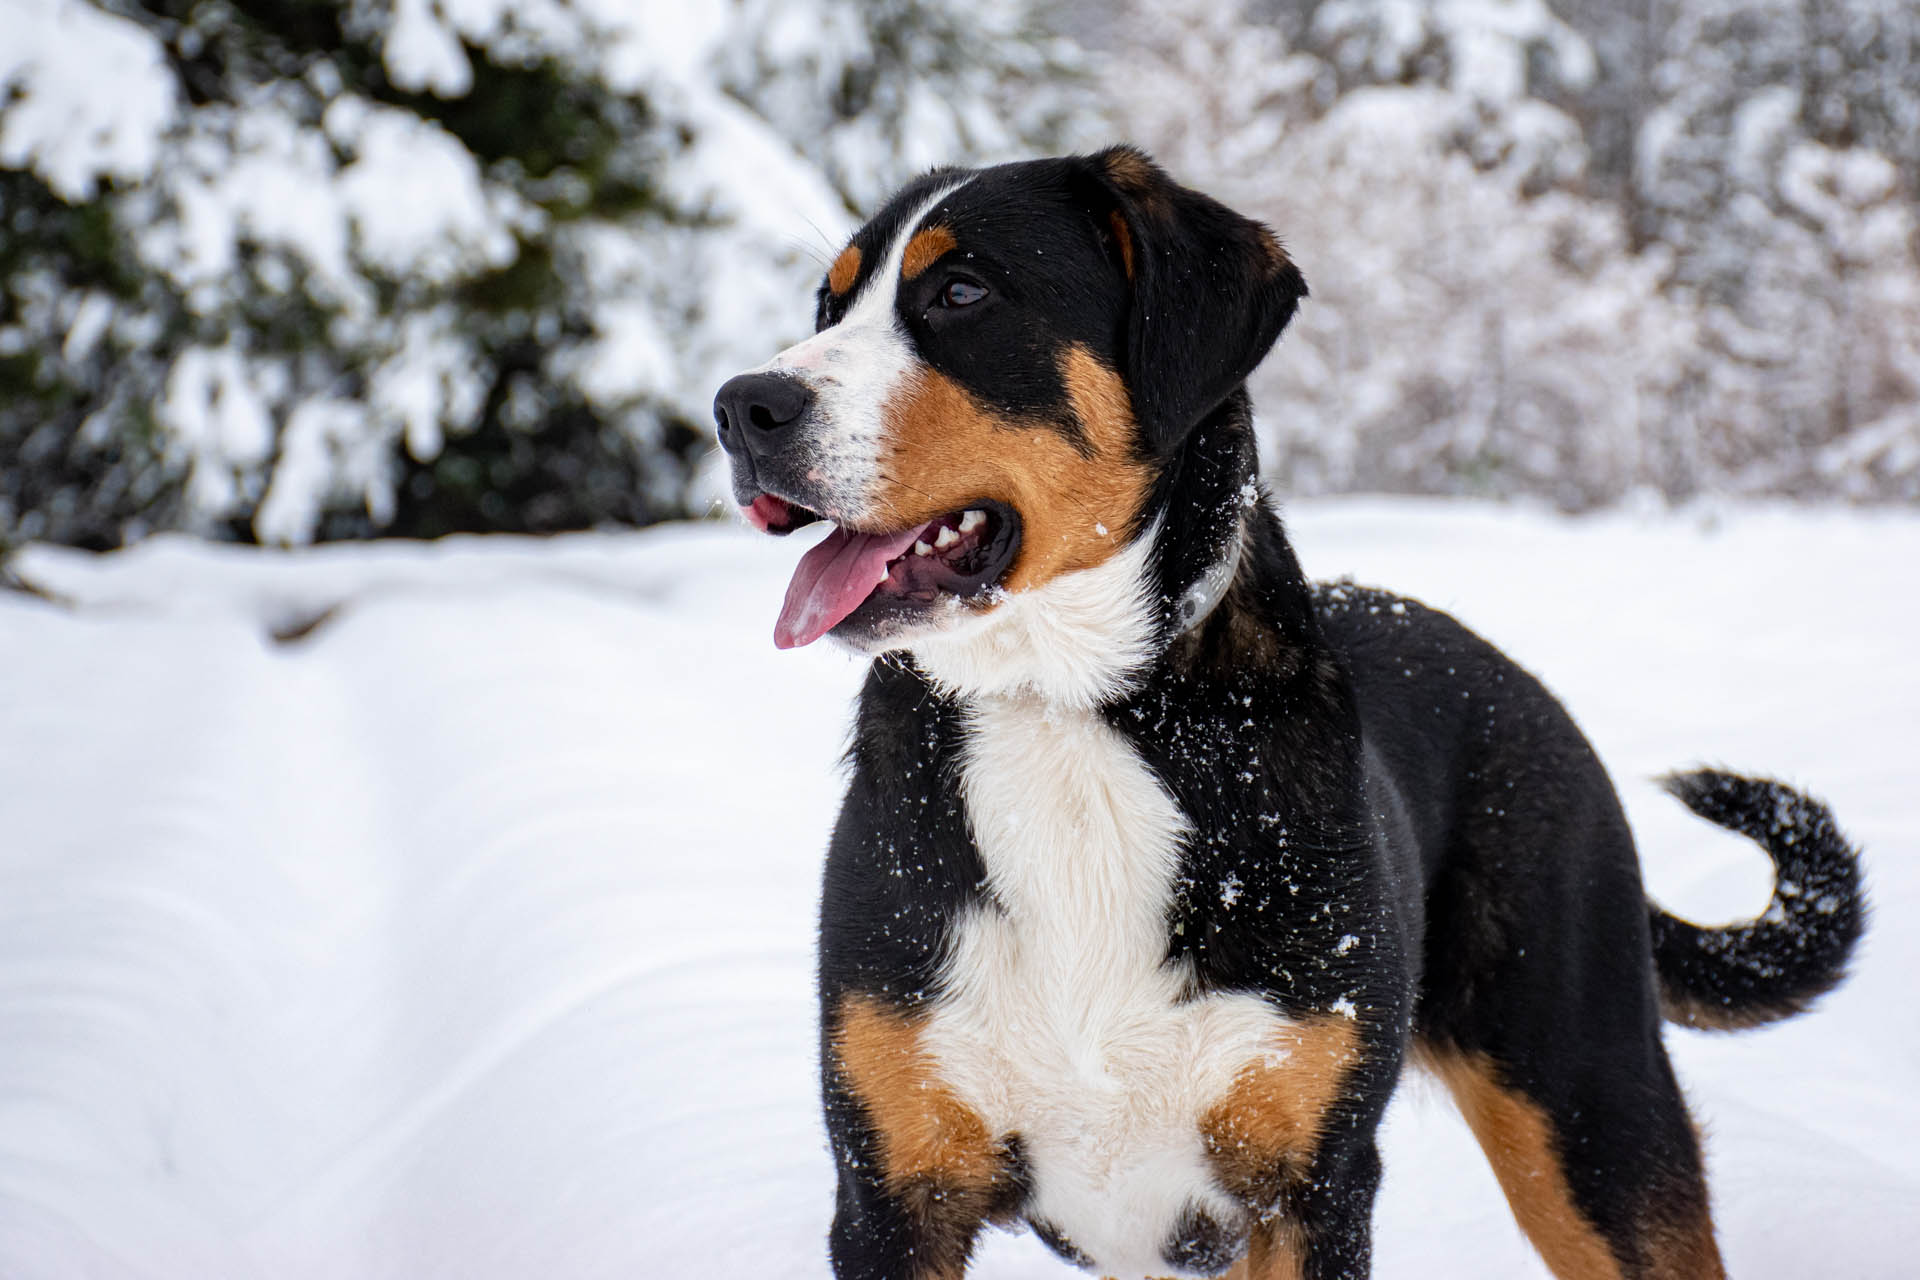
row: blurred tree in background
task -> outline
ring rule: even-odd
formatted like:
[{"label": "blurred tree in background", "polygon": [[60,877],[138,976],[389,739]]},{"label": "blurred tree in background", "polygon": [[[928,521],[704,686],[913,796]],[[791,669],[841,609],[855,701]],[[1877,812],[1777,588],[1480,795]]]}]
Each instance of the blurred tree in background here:
[{"label": "blurred tree in background", "polygon": [[990,0],[462,0],[0,0],[0,537],[105,546],[170,528],[262,541],[633,524],[696,511],[711,388],[803,331],[812,279],[850,222],[915,170],[1134,137],[1183,177],[1273,222],[1307,271],[1314,299],[1254,383],[1271,468],[1286,493],[1368,490],[1539,496],[1577,510],[1650,489],[1679,500],[1700,492],[1920,500],[1920,0]]},{"label": "blurred tree in background", "polygon": [[[927,164],[1053,145],[1072,75],[1015,2],[955,7],[933,0],[746,0],[709,4],[485,0],[448,7],[412,0],[0,0],[0,421],[0,543],[36,538],[104,548],[164,527],[273,541],[636,524],[689,511],[691,467],[708,448],[711,387],[804,329],[814,277],[857,208]],[[820,233],[808,244],[788,234],[794,209]]]},{"label": "blurred tree in background", "polygon": [[1920,2],[1902,0],[1139,0],[1130,8],[1076,5],[1079,37],[1103,51],[1122,128],[1163,153],[1188,179],[1212,186],[1273,223],[1304,266],[1314,299],[1253,386],[1283,491],[1369,490],[1539,496],[1578,510],[1647,488],[1679,500],[1701,491],[1906,501],[1920,500]]}]

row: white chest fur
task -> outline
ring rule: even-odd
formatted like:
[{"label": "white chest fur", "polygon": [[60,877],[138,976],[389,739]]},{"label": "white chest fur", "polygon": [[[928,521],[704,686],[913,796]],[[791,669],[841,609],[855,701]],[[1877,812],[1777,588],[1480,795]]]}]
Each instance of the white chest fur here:
[{"label": "white chest fur", "polygon": [[945,990],[925,1033],[942,1078],[999,1133],[1019,1133],[1035,1186],[1031,1214],[1057,1227],[1108,1276],[1168,1274],[1162,1251],[1184,1207],[1197,1204],[1224,1222],[1240,1212],[1217,1186],[1205,1159],[1198,1118],[1271,1043],[1279,1018],[1260,998],[1244,994],[1182,999],[1187,974],[1165,963],[1166,915],[1186,824],[1177,806],[1125,739],[1095,713],[1017,697],[976,702],[961,783],[967,811],[998,909],[975,909],[960,923],[947,964]]}]

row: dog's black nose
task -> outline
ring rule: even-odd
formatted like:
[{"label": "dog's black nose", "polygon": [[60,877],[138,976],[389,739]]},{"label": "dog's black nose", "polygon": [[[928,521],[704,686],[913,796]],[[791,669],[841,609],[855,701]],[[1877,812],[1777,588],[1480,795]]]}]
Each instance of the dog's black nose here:
[{"label": "dog's black nose", "polygon": [[720,443],[729,452],[744,451],[757,456],[767,456],[783,448],[788,441],[785,430],[800,419],[812,401],[813,392],[793,377],[772,373],[752,373],[735,376],[720,387],[713,405]]}]

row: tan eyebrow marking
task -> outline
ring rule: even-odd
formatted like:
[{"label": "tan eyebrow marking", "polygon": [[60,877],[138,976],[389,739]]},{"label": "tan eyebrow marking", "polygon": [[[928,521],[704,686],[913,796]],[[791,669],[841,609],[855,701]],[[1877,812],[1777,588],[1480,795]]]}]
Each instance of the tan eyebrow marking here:
[{"label": "tan eyebrow marking", "polygon": [[849,244],[834,260],[827,277],[828,290],[835,296],[844,295],[851,287],[859,271],[862,259],[861,251],[858,246]]},{"label": "tan eyebrow marking", "polygon": [[942,255],[957,247],[957,241],[951,230],[943,226],[923,228],[910,239],[903,254],[901,270],[902,279],[912,281]]}]

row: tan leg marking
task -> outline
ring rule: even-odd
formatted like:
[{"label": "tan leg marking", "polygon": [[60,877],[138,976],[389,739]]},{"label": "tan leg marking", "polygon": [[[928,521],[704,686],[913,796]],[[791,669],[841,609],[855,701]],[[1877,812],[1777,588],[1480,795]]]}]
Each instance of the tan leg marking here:
[{"label": "tan leg marking", "polygon": [[841,1002],[831,1040],[832,1055],[842,1078],[860,1104],[876,1136],[882,1176],[887,1189],[901,1201],[918,1230],[920,1275],[930,1280],[958,1280],[979,1225],[1000,1213],[1012,1188],[1007,1148],[989,1133],[982,1119],[939,1079],[933,1061],[921,1045],[919,1021],[871,997],[849,996]]},{"label": "tan leg marking", "polygon": [[849,244],[834,260],[827,275],[827,283],[830,293],[836,296],[844,296],[853,284],[858,274],[862,259],[861,251],[857,246]]},{"label": "tan leg marking", "polygon": [[1226,1273],[1224,1280],[1304,1280],[1305,1247],[1296,1225],[1283,1221],[1255,1225],[1248,1253]]},{"label": "tan leg marking", "polygon": [[1122,546],[1143,506],[1151,479],[1151,469],[1135,455],[1135,431],[1129,396],[1118,375],[1083,348],[1074,345],[1061,355],[1061,377],[1087,445],[1084,452],[1053,425],[1014,418],[988,408],[951,380],[929,369],[920,369],[885,409],[886,437],[880,456],[882,517],[893,527],[908,527],[985,498],[1003,501],[1020,512],[1023,542],[1004,585],[1010,592],[1038,587],[1061,573],[1098,565]]},{"label": "tan leg marking", "polygon": [[1303,1175],[1323,1133],[1325,1113],[1336,1098],[1348,1070],[1359,1060],[1356,1022],[1337,1015],[1277,1028],[1267,1057],[1244,1068],[1224,1098],[1201,1117],[1200,1125],[1209,1159],[1222,1186],[1260,1212],[1275,1206],[1288,1182]]},{"label": "tan leg marking", "polygon": [[902,254],[901,279],[910,281],[918,277],[941,256],[958,246],[953,231],[943,226],[925,227],[913,235]]},{"label": "tan leg marking", "polygon": [[[1726,1280],[1726,1270],[1718,1248],[1705,1181],[1703,1175],[1696,1186],[1686,1194],[1667,1197],[1665,1203],[1672,1206],[1666,1215],[1654,1214],[1659,1219],[1649,1233],[1650,1275],[1689,1280]],[[1699,1125],[1689,1113],[1688,1122],[1696,1150],[1704,1153],[1705,1141]]]},{"label": "tan leg marking", "polygon": [[1720,1262],[1720,1247],[1713,1239],[1713,1218],[1703,1211],[1687,1215],[1685,1221],[1661,1222],[1647,1234],[1647,1275],[1650,1280],[1726,1280],[1726,1263]]},{"label": "tan leg marking", "polygon": [[977,1114],[963,1104],[938,1078],[933,1061],[921,1046],[919,1023],[870,998],[849,996],[842,1004],[832,1046],[841,1069],[877,1132],[885,1177],[895,1188],[917,1178],[935,1178],[958,1187],[987,1188],[1004,1173],[1004,1154]]},{"label": "tan leg marking", "polygon": [[1483,1056],[1438,1051],[1428,1045],[1421,1050],[1421,1061],[1445,1083],[1489,1161],[1518,1223],[1552,1272],[1563,1280],[1622,1280],[1623,1270],[1608,1245],[1576,1205],[1564,1173],[1549,1120],[1539,1105],[1500,1083],[1492,1062]]}]

